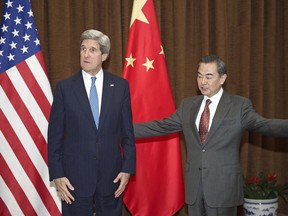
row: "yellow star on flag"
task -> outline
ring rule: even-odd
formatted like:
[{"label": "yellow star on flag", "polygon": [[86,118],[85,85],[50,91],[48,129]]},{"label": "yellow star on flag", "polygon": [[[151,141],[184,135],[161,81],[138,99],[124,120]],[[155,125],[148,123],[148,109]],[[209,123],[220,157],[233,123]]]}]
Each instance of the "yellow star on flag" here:
[{"label": "yellow star on flag", "polygon": [[132,11],[130,27],[131,27],[135,20],[138,19],[138,20],[143,22],[149,24],[149,23],[142,10],[142,9],[146,3],[148,1],[146,0],[134,0],[133,10]]},{"label": "yellow star on flag", "polygon": [[160,45],[161,49],[160,53],[158,54],[163,54],[164,56],[164,50],[162,45]]},{"label": "yellow star on flag", "polygon": [[145,63],[142,65],[146,67],[146,71],[147,73],[150,68],[154,69],[153,62],[155,61],[153,60],[150,61],[146,56],[146,63]]},{"label": "yellow star on flag", "polygon": [[134,63],[133,62],[137,59],[132,57],[132,52],[128,58],[125,58],[127,62],[126,68],[127,67],[130,65],[133,67],[134,67]]}]

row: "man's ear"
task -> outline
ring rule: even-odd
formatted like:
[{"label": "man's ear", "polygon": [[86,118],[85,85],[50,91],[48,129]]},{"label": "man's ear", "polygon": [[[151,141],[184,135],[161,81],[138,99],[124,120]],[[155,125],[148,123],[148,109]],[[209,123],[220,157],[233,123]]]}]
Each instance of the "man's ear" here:
[{"label": "man's ear", "polygon": [[221,80],[221,84],[222,86],[225,82],[227,77],[227,74],[223,74],[220,79]]},{"label": "man's ear", "polygon": [[102,54],[102,62],[103,62],[108,58],[108,54],[107,53],[103,53],[105,54]]}]

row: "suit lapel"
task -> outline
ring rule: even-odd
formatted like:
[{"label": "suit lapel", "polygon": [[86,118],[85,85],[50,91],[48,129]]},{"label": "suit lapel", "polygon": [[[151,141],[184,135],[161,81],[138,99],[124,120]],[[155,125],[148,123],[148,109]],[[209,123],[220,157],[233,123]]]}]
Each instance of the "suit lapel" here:
[{"label": "suit lapel", "polygon": [[218,106],[216,110],[211,127],[208,133],[207,142],[208,144],[209,142],[209,141],[213,136],[213,135],[219,127],[219,126],[225,117],[226,113],[228,112],[230,108],[229,104],[231,101],[229,96],[227,93],[223,92],[223,94],[219,102]]},{"label": "suit lapel", "polygon": [[104,74],[103,84],[102,101],[101,105],[101,109],[99,123],[99,129],[100,131],[102,126],[103,128],[103,124],[105,121],[105,117],[106,119],[109,105],[110,102],[110,107],[113,102],[114,85],[115,85],[113,77],[108,73],[104,71],[103,76]]},{"label": "suit lapel", "polygon": [[196,123],[196,119],[202,102],[203,98],[203,96],[201,96],[197,97],[194,101],[193,99],[193,103],[191,107],[190,114],[191,114],[190,117],[190,121],[192,125],[191,124],[192,129],[192,133],[193,131],[195,138],[196,136],[198,140],[201,145],[202,145],[200,139],[200,138],[197,127]]},{"label": "suit lapel", "polygon": [[97,130],[96,125],[95,126],[93,115],[90,106],[89,101],[85,87],[83,78],[81,72],[80,72],[76,74],[73,80],[74,81],[73,90],[76,98],[77,98],[80,109],[82,109],[92,126]]}]

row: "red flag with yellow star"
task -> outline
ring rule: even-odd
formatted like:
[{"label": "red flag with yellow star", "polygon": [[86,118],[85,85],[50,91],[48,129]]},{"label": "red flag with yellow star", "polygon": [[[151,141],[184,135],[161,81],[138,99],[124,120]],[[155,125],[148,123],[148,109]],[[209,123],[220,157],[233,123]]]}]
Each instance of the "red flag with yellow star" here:
[{"label": "red flag with yellow star", "polygon": [[[153,0],[134,0],[125,61],[123,73],[123,77],[129,81],[131,93],[133,119],[135,123],[144,122],[163,118],[168,116],[175,111],[175,107],[167,71],[164,54],[157,21]],[[167,216],[175,214],[182,206],[184,202],[184,192],[179,135],[178,133],[167,136],[136,140],[136,177],[131,177],[125,192],[124,198],[124,202],[132,215],[145,216],[157,215],[158,216]]]}]

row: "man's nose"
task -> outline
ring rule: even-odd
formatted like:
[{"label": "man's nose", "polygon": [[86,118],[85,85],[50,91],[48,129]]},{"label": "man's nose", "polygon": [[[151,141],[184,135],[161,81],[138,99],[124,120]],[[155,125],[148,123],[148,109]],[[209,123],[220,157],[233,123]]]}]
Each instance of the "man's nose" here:
[{"label": "man's nose", "polygon": [[89,55],[90,54],[88,49],[86,50],[85,50],[83,54],[84,54],[85,57],[88,57]]},{"label": "man's nose", "polygon": [[201,80],[201,84],[206,84],[207,82],[207,80],[204,76]]}]

